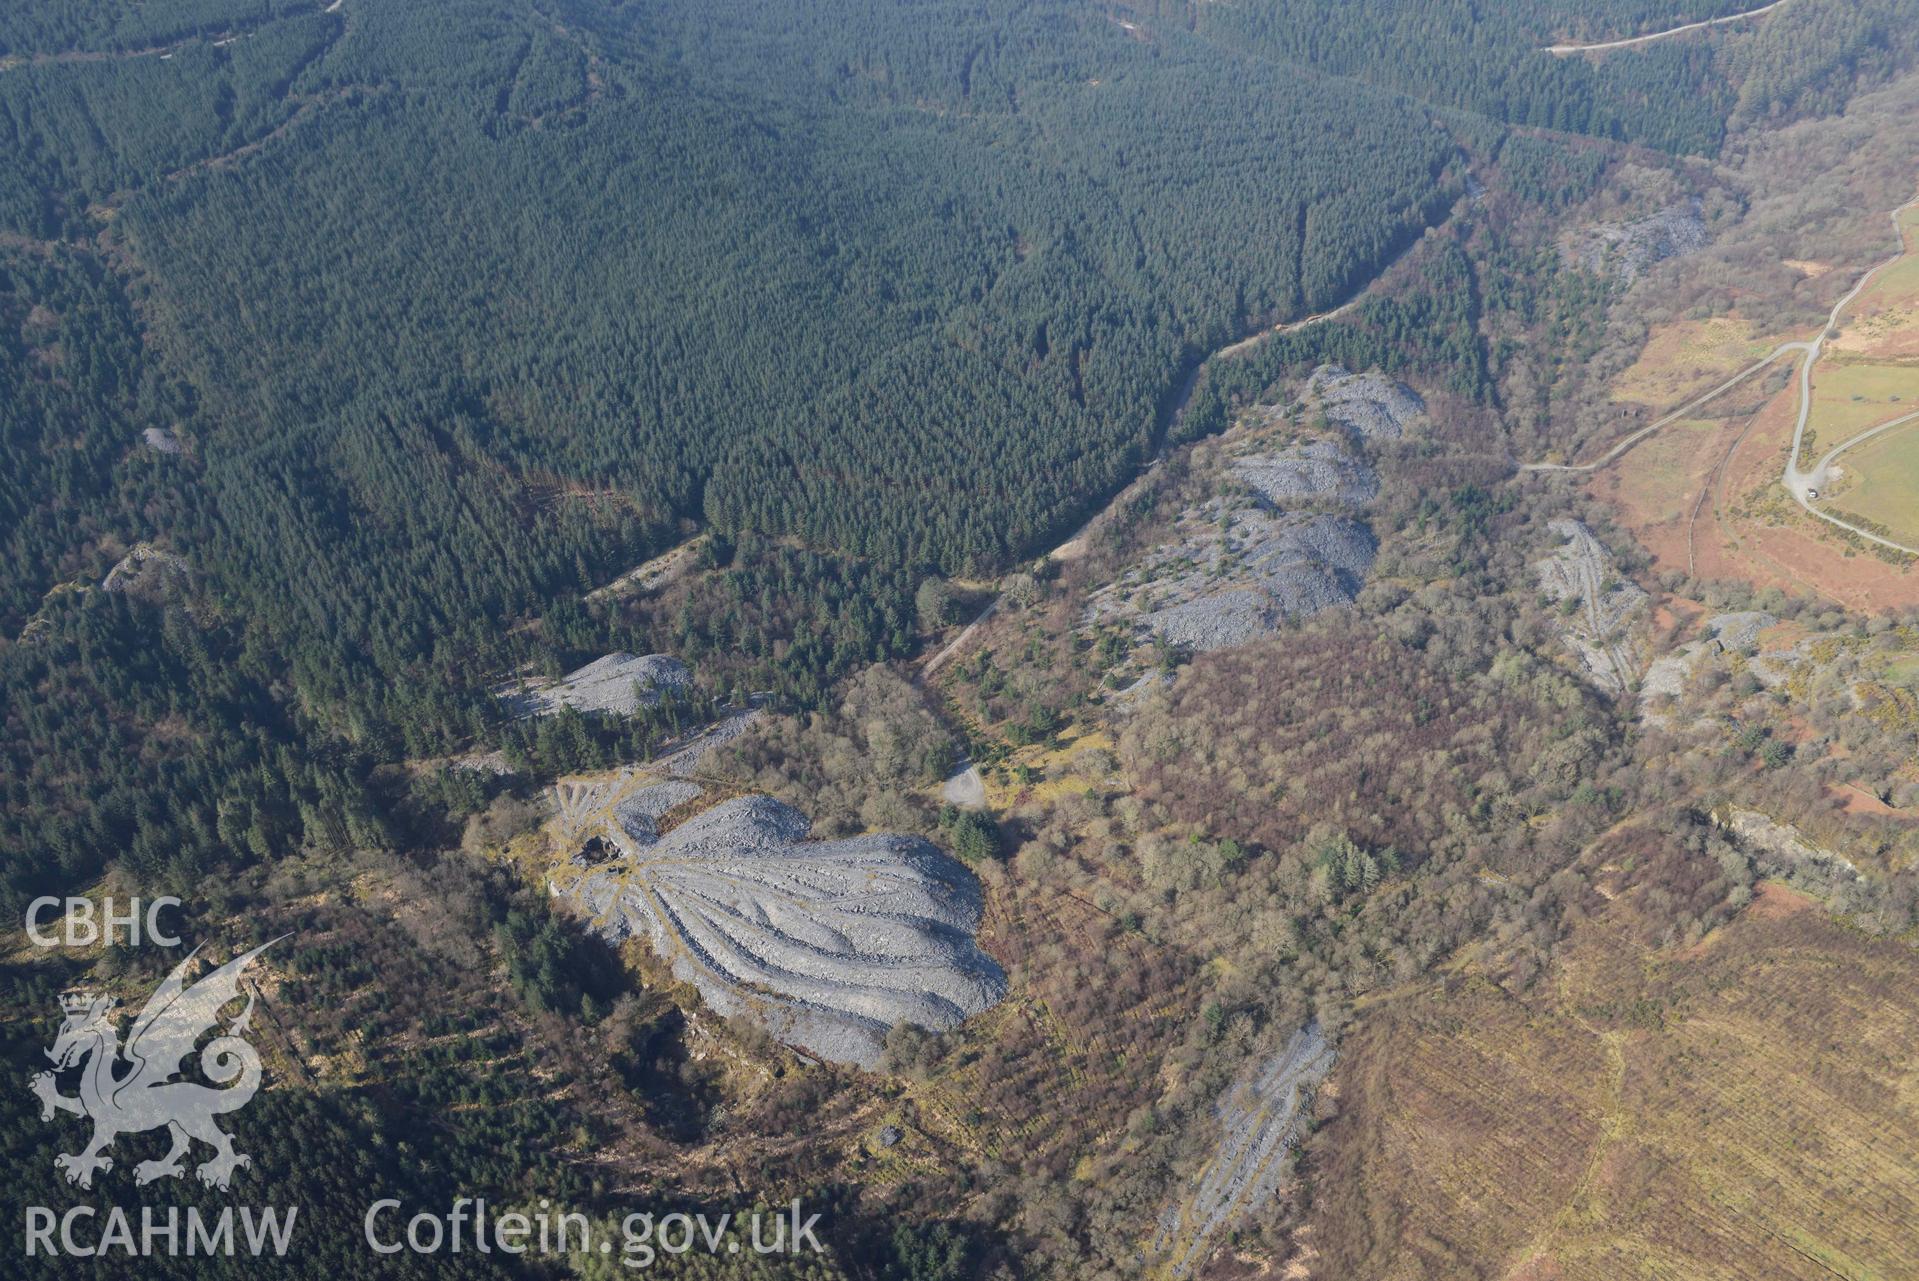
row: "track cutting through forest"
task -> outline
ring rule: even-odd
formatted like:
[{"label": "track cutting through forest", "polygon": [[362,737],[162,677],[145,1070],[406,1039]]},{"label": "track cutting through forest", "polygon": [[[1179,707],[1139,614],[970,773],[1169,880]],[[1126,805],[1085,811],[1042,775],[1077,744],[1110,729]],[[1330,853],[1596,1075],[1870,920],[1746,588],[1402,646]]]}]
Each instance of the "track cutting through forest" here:
[{"label": "track cutting through forest", "polygon": [[1703,30],[1760,16],[1782,6],[1787,0],[1773,0],[1773,2],[1758,8],[1710,19],[1693,22],[1662,31],[1634,37],[1591,43],[1570,43],[1547,46],[1544,51],[1559,57],[1640,46],[1690,32]]},{"label": "track cutting through forest", "polygon": [[1908,255],[1902,216],[1919,206],[1919,195],[1889,212],[1898,246],[1893,254],[1865,271],[1851,289],[1834,304],[1816,338],[1782,343],[1766,356],[1710,390],[1629,435],[1596,460],[1583,464],[1521,464],[1520,472],[1592,473],[1613,463],[1649,437],[1769,367],[1791,352],[1804,353],[1798,369],[1798,406],[1794,436],[1780,482],[1804,511],[1861,539],[1907,555],[1919,556],[1919,550],[1868,531],[1817,508],[1812,497],[1821,488],[1831,464],[1845,451],[1889,431],[1919,420],[1918,410],[1868,428],[1830,449],[1809,472],[1798,466],[1812,406],[1811,369],[1823,352],[1826,341],[1835,334],[1841,315],[1879,274]]},{"label": "track cutting through forest", "polygon": [[[1196,363],[1184,379],[1159,432],[1159,443],[1156,453],[1137,474],[1146,475],[1166,457],[1173,429],[1182,419],[1204,373],[1216,360],[1236,358],[1276,336],[1306,329],[1347,315],[1363,302],[1376,285],[1423,241],[1426,232],[1449,226],[1468,197],[1452,206],[1445,218],[1415,236],[1340,303],[1328,309],[1293,320],[1270,325],[1220,347]],[[1004,593],[998,593],[958,634],[920,669],[920,680],[928,679],[942,666],[998,611]],[[1063,554],[1086,537],[1089,530],[1111,506],[1111,500],[1057,547],[1040,557],[1041,562],[1071,558]]]},{"label": "track cutting through forest", "polygon": [[167,59],[193,45],[204,42],[214,48],[224,48],[284,19],[312,13],[333,13],[339,10],[343,0],[336,0],[327,7],[296,10],[229,27],[217,33],[189,35],[169,42],[132,49],[10,53],[0,57],[0,73],[31,67],[112,62],[154,58]]},{"label": "track cutting through forest", "polygon": [[1748,366],[1717,386],[1674,409],[1624,438],[1596,460],[1582,464],[1527,463],[1519,465],[1519,471],[1526,472],[1590,473],[1610,465],[1639,444],[1672,423],[1685,417],[1770,366],[1790,352],[1811,350],[1810,342],[1796,341],[1782,343],[1766,356]]}]

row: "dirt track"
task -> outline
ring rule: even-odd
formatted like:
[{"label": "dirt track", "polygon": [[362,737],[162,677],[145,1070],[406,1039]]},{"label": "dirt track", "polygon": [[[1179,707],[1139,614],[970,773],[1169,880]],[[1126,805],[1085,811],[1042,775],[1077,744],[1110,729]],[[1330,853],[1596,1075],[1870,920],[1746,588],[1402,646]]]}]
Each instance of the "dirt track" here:
[{"label": "dirt track", "polygon": [[1781,343],[1771,353],[1709,390],[1626,437],[1599,458],[1587,464],[1523,464],[1518,470],[1525,472],[1593,473],[1606,467],[1664,428],[1686,417],[1791,353],[1802,353],[1797,379],[1798,406],[1794,433],[1781,481],[1798,505],[1808,513],[1859,538],[1910,555],[1919,556],[1919,550],[1862,529],[1815,507],[1811,496],[1822,487],[1827,468],[1840,453],[1868,439],[1918,418],[1919,414],[1908,414],[1860,432],[1829,451],[1810,472],[1800,470],[1799,459],[1812,404],[1811,372],[1844,312],[1875,277],[1907,254],[1901,216],[1919,204],[1919,196],[1890,212],[1898,248],[1891,256],[1867,270],[1846,294],[1835,303],[1819,333],[1813,339]]},{"label": "dirt track", "polygon": [[1770,4],[1744,12],[1686,24],[1655,33],[1610,41],[1582,44],[1572,43],[1547,46],[1544,51],[1559,57],[1635,47],[1694,31],[1702,30],[1759,16],[1781,6],[1787,0],[1774,0]]},{"label": "dirt track", "polygon": [[1892,255],[1863,274],[1853,287],[1834,305],[1820,334],[1808,344],[1798,377],[1799,403],[1792,445],[1782,480],[1798,504],[1810,514],[1868,541],[1910,555],[1919,556],[1919,550],[1861,529],[1813,506],[1812,495],[1825,485],[1827,468],[1845,450],[1919,417],[1911,412],[1863,431],[1830,450],[1810,472],[1801,471],[1799,461],[1812,404],[1811,372],[1829,338],[1833,336],[1843,312],[1854,302],[1876,276],[1906,256],[1907,250],[1901,216],[1919,205],[1919,195],[1890,213],[1897,247]]},{"label": "dirt track", "polygon": [[[1677,499],[1657,499],[1672,488],[1656,484],[1658,478],[1615,467],[1589,474],[1586,492],[1609,505],[1653,558],[1655,570],[1675,569],[1701,579],[1740,580],[1789,592],[1812,594],[1864,612],[1901,608],[1919,601],[1919,576],[1875,556],[1858,554],[1822,534],[1820,526],[1803,520],[1774,525],[1771,510],[1751,510],[1754,498],[1776,487],[1795,412],[1795,389],[1788,383],[1756,412],[1728,418],[1678,452],[1686,471],[1669,479],[1680,488]],[[1698,505],[1697,521],[1687,519],[1695,501]]]}]

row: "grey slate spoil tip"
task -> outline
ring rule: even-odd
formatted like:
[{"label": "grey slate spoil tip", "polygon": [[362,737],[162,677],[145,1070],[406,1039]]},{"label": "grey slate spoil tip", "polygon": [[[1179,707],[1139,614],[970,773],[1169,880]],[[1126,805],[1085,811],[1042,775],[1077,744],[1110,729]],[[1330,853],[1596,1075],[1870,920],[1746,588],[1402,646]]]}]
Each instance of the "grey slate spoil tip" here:
[{"label": "grey slate spoil tip", "polygon": [[965,867],[918,837],[882,834],[827,841],[807,840],[810,822],[795,808],[763,795],[725,801],[649,842],[631,802],[618,808],[624,858],[574,874],[565,867],[554,874],[553,890],[593,915],[594,927],[613,940],[637,934],[722,1016],[751,1018],[778,1040],[826,1060],[875,1068],[888,1031],[901,1021],[942,1032],[998,1002],[1006,992],[1005,973],[974,942],[984,902],[979,884]]},{"label": "grey slate spoil tip", "polygon": [[1375,372],[1355,374],[1334,363],[1317,367],[1308,380],[1307,393],[1317,398],[1325,419],[1364,440],[1397,440],[1423,416],[1426,408],[1424,400],[1409,387]]},{"label": "grey slate spoil tip", "polygon": [[691,674],[681,661],[665,654],[639,656],[617,651],[594,661],[549,684],[515,690],[500,694],[516,717],[553,715],[568,706],[583,712],[602,712],[631,715],[643,705],[656,705],[668,690],[683,689],[691,685]]}]

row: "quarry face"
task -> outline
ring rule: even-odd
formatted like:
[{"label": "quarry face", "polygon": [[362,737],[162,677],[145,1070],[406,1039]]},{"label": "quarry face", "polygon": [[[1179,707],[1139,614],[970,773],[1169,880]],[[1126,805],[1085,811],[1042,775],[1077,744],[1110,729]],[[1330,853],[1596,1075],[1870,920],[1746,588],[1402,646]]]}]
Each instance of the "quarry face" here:
[{"label": "quarry face", "polygon": [[554,681],[522,681],[498,693],[514,717],[553,715],[568,707],[584,712],[631,715],[644,706],[656,704],[670,691],[683,691],[691,686],[691,674],[681,661],[664,654],[637,656],[621,652],[604,656]]},{"label": "quarry face", "polygon": [[1555,622],[1589,682],[1610,694],[1623,695],[1635,686],[1645,663],[1640,626],[1648,610],[1648,594],[1621,574],[1611,554],[1582,522],[1559,518],[1548,525],[1562,543],[1551,555],[1535,563],[1534,570],[1543,597],[1564,608]]},{"label": "quarry face", "polygon": [[1365,455],[1370,443],[1397,441],[1424,422],[1425,404],[1412,389],[1376,373],[1355,374],[1329,364],[1313,372],[1297,409],[1312,425],[1289,427],[1285,411],[1273,411],[1228,449],[1220,494],[1183,511],[1166,540],[1145,552],[1119,578],[1090,594],[1085,622],[1122,624],[1188,651],[1202,652],[1240,645],[1276,633],[1286,622],[1352,603],[1372,570],[1380,545],[1362,513],[1380,492],[1381,480]]}]

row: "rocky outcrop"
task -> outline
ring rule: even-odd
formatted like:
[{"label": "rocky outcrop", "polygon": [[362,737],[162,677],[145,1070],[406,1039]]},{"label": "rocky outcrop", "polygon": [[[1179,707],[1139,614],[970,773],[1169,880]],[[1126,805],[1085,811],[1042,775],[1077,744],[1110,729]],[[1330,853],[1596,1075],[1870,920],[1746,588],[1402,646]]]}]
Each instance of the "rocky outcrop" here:
[{"label": "rocky outcrop", "polygon": [[1153,696],[1171,688],[1175,680],[1175,675],[1172,671],[1149,670],[1127,685],[1108,696],[1107,707],[1116,714],[1125,714],[1134,710]]},{"label": "rocky outcrop", "polygon": [[1739,611],[1716,615],[1709,619],[1707,625],[1712,635],[1725,649],[1744,653],[1752,650],[1757,646],[1760,633],[1777,624],[1778,620],[1773,614],[1762,611]]},{"label": "rocky outcrop", "polygon": [[962,865],[919,837],[869,834],[835,841],[808,840],[810,823],[798,810],[766,796],[747,796],[724,802],[657,836],[652,824],[684,799],[686,783],[647,786],[606,807],[576,800],[572,835],[583,842],[599,835],[620,850],[621,858],[583,868],[564,864],[549,880],[554,893],[589,915],[594,928],[613,940],[637,935],[721,1015],[751,1019],[784,1043],[826,1060],[875,1068],[889,1029],[903,1022],[942,1032],[998,1002],[1007,990],[1004,973],[973,941],[983,907],[979,883]]},{"label": "rocky outcrop", "polygon": [[[1200,652],[1241,645],[1275,633],[1285,622],[1354,602],[1378,556],[1378,542],[1361,513],[1380,491],[1380,478],[1366,460],[1361,441],[1397,437],[1425,408],[1412,391],[1376,375],[1355,375],[1330,364],[1314,372],[1307,397],[1318,402],[1328,423],[1301,427],[1294,409],[1255,408],[1240,420],[1221,463],[1226,483],[1220,495],[1182,509],[1167,536],[1112,582],[1090,593],[1084,618],[1089,625],[1120,623],[1181,649]],[[1116,709],[1129,703],[1136,690],[1113,695]]]},{"label": "rocky outcrop", "polygon": [[1863,875],[1852,862],[1841,855],[1813,844],[1794,826],[1779,822],[1757,810],[1731,808],[1723,813],[1715,813],[1714,818],[1733,833],[1746,848],[1767,857],[1761,861],[1772,865],[1761,870],[1809,872],[1829,880],[1860,880]]},{"label": "rocky outcrop", "polygon": [[716,723],[699,732],[665,757],[661,758],[652,768],[670,775],[679,776],[695,773],[709,766],[715,753],[735,740],[763,715],[757,707],[749,707],[731,713]]},{"label": "rocky outcrop", "polygon": [[1291,504],[1320,503],[1353,509],[1369,503],[1379,494],[1379,476],[1338,442],[1326,438],[1299,442],[1278,451],[1248,453],[1231,459],[1232,472],[1275,509]]},{"label": "rocky outcrop", "polygon": [[1710,240],[1699,200],[1695,199],[1666,208],[1650,216],[1626,222],[1599,224],[1588,229],[1569,247],[1568,256],[1578,266],[1629,284],[1657,263],[1703,249]]},{"label": "rocky outcrop", "polygon": [[1377,542],[1364,522],[1342,514],[1288,515],[1256,507],[1228,510],[1216,500],[1203,506],[1186,540],[1157,548],[1141,566],[1095,597],[1090,616],[1096,620],[1127,619],[1172,644],[1199,652],[1245,643],[1276,631],[1284,621],[1352,602],[1377,556]]},{"label": "rocky outcrop", "polygon": [[[1761,611],[1739,611],[1715,615],[1707,620],[1707,638],[1684,644],[1650,662],[1645,671],[1638,690],[1639,713],[1646,722],[1670,729],[1675,727],[1673,719],[1663,708],[1663,700],[1680,700],[1699,662],[1713,654],[1727,650],[1745,654],[1756,649],[1760,634],[1777,623],[1775,615]],[[1774,672],[1772,660],[1758,659],[1747,667],[1763,683],[1773,683],[1784,676]],[[1698,719],[1697,724],[1710,724],[1710,717]]]},{"label": "rocky outcrop", "polygon": [[142,543],[132,548],[106,575],[101,584],[103,591],[122,594],[155,603],[177,596],[190,586],[191,575],[188,563],[182,556]]}]

